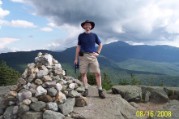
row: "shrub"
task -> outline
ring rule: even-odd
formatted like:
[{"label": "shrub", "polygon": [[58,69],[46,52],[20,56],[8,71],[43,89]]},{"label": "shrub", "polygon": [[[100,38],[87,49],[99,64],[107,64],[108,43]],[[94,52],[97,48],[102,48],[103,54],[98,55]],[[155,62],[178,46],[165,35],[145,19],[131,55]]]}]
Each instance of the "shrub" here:
[{"label": "shrub", "polygon": [[[107,90],[111,89],[112,85],[111,81],[109,77],[106,73],[103,73],[102,78],[102,87]],[[96,79],[94,73],[87,73],[88,84],[91,85],[96,85]],[[81,76],[79,76],[80,81],[81,80]]]},{"label": "shrub", "polygon": [[111,89],[112,87],[113,86],[109,76],[105,73],[103,73],[102,83],[102,87],[107,90]]},{"label": "shrub", "polygon": [[18,79],[20,75],[19,72],[18,72],[7,65],[5,61],[0,61],[0,83],[1,87],[3,85],[11,85],[16,84],[17,80]]}]

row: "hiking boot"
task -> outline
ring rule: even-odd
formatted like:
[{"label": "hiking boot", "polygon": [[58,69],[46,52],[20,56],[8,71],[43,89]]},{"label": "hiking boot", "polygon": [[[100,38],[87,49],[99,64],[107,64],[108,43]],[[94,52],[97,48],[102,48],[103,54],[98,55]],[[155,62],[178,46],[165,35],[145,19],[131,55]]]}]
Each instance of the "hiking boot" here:
[{"label": "hiking boot", "polygon": [[88,95],[88,89],[84,89],[86,90],[83,92],[82,96],[87,97]]},{"label": "hiking boot", "polygon": [[104,93],[103,90],[98,90],[99,97],[103,99],[106,98]]}]

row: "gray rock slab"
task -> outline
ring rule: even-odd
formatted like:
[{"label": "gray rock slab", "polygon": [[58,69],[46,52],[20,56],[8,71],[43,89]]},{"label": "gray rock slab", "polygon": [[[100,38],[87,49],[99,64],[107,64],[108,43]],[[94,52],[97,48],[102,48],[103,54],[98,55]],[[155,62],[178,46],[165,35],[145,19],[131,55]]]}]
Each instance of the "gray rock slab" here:
[{"label": "gray rock slab", "polygon": [[46,103],[45,103],[41,101],[36,101],[38,102],[31,103],[30,108],[33,110],[39,112],[37,111],[41,111],[46,107]]},{"label": "gray rock slab", "polygon": [[66,117],[64,115],[58,112],[50,111],[52,110],[46,110],[43,114],[43,119],[64,119]]},{"label": "gray rock slab", "polygon": [[130,102],[133,101],[133,102],[137,102],[141,101],[142,97],[142,91],[140,87],[138,86],[134,86],[128,85],[122,86],[116,85],[118,86],[113,86],[112,89],[113,94],[119,94],[126,100]]},{"label": "gray rock slab", "polygon": [[147,92],[151,92],[150,93],[149,101],[151,102],[158,103],[165,103],[169,101],[169,98],[166,92],[165,92],[163,87],[153,86],[141,86],[143,95],[143,98],[145,98],[144,96]]},{"label": "gray rock slab", "polygon": [[66,99],[65,103],[59,105],[59,109],[61,110],[62,114],[67,115],[74,110],[73,109],[73,108],[75,104],[75,98],[67,98],[67,101]]},{"label": "gray rock slab", "polygon": [[42,119],[42,114],[44,113],[40,112],[28,112],[24,113],[21,117],[23,119]]}]

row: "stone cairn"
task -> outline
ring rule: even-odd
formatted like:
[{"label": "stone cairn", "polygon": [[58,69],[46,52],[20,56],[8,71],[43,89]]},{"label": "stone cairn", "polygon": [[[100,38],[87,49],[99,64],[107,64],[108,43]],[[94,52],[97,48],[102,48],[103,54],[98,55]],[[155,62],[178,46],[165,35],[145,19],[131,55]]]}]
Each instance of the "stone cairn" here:
[{"label": "stone cairn", "polygon": [[54,119],[75,118],[73,110],[74,106],[82,107],[87,105],[86,98],[81,96],[81,94],[84,90],[82,84],[79,80],[69,76],[66,76],[64,71],[60,63],[51,56],[53,55],[47,54],[38,53],[38,55],[35,59],[35,63],[31,63],[27,65],[27,67],[22,75],[18,80],[16,85],[11,87],[9,92],[4,96],[3,104],[1,104],[0,111],[0,119]]}]

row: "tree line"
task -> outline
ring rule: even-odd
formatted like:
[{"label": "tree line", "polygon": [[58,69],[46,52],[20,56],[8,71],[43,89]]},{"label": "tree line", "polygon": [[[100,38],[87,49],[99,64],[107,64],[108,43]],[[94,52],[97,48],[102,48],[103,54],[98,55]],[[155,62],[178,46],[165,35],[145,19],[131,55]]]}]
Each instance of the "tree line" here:
[{"label": "tree line", "polygon": [[8,66],[5,61],[1,60],[0,61],[0,86],[3,86],[16,84],[17,81],[20,76],[20,73],[14,69]]}]

